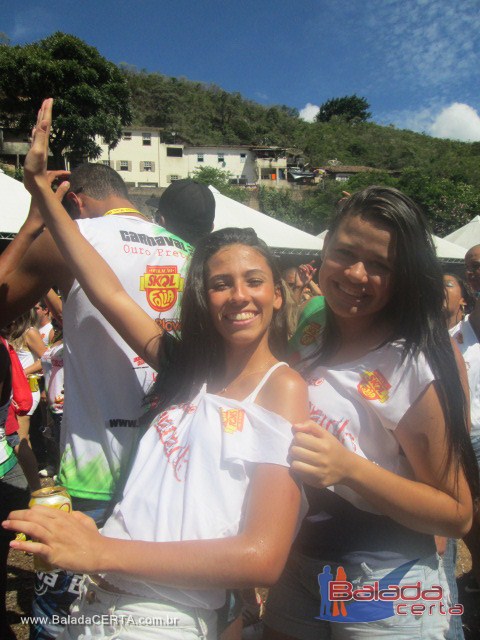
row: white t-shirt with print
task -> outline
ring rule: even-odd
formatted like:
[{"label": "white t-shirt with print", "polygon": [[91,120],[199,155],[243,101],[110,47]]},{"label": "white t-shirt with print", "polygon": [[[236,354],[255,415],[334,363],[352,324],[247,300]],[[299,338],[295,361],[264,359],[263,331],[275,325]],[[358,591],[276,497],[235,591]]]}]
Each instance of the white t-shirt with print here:
[{"label": "white t-shirt with print", "polygon": [[44,342],[45,346],[48,346],[50,333],[53,328],[52,322],[51,324],[50,322],[39,328],[38,329],[41,337],[43,342]]},{"label": "white t-shirt with print", "polygon": [[[312,419],[331,433],[349,450],[402,477],[413,478],[413,471],[393,433],[405,414],[435,378],[423,353],[413,357],[409,355],[402,361],[404,350],[401,341],[386,345],[368,353],[358,360],[338,365],[318,366],[307,376]],[[358,508],[373,513],[379,513],[369,502],[347,486],[338,484],[328,488]]]},{"label": "white t-shirt with print", "polygon": [[63,413],[64,397],[64,381],[63,342],[49,347],[41,356],[42,367],[44,375],[48,406],[51,412],[57,414]]},{"label": "white t-shirt with print", "polygon": [[[63,306],[65,399],[61,438],[62,457],[58,480],[72,496],[97,500],[110,500],[114,494],[115,486],[137,445],[139,418],[144,411],[144,399],[155,379],[155,372],[133,351],[89,300],[78,282],[74,281]],[[130,215],[111,215],[103,218],[77,220],[80,231],[112,268],[129,295],[168,332],[179,331],[180,304],[191,246],[158,225]]]}]

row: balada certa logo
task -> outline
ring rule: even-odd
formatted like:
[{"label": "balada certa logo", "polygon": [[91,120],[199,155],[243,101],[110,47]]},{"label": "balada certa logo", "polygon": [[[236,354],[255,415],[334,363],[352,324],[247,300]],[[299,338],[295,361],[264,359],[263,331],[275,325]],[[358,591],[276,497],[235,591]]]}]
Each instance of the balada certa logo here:
[{"label": "balada certa logo", "polygon": [[430,585],[424,589],[420,581],[400,583],[406,574],[419,560],[413,560],[398,567],[384,577],[358,586],[349,581],[343,567],[339,566],[334,577],[328,564],[318,576],[318,581],[321,600],[320,612],[316,619],[333,622],[372,622],[385,619],[397,615],[403,616],[410,615],[416,616],[437,614],[444,615],[462,615],[464,605],[458,604],[447,606],[448,593],[444,595],[441,585]]}]

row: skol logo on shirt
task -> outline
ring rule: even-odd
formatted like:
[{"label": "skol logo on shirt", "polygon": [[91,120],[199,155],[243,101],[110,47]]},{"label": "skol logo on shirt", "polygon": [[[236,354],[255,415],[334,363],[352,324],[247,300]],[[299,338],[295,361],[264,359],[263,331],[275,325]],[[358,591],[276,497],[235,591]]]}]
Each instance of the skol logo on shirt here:
[{"label": "skol logo on shirt", "polygon": [[357,387],[358,390],[363,397],[369,400],[378,400],[383,403],[387,401],[389,397],[388,390],[392,387],[380,371],[376,370],[374,371],[364,371],[361,376],[361,380]]},{"label": "skol logo on shirt", "polygon": [[179,274],[176,266],[147,266],[147,270],[145,274],[140,277],[140,290],[146,292],[147,300],[150,307],[158,312],[165,312],[171,309],[175,304],[178,297],[178,293],[183,291],[184,285],[184,278]]},{"label": "skol logo on shirt", "polygon": [[223,425],[223,429],[225,433],[234,433],[238,431],[243,431],[244,415],[244,411],[240,409],[230,409],[228,410],[220,409],[222,423]]}]

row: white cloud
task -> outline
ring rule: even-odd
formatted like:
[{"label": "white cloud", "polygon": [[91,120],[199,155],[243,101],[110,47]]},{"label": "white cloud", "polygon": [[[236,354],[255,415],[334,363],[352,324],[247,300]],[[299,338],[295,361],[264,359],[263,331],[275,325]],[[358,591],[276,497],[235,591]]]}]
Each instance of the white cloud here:
[{"label": "white cloud", "polygon": [[307,122],[313,122],[319,110],[319,106],[309,103],[307,103],[304,108],[299,111],[299,115],[301,119],[305,120]]},{"label": "white cloud", "polygon": [[480,141],[480,117],[476,110],[468,105],[456,102],[441,111],[430,126],[430,133],[435,136],[441,138],[449,138],[464,141]]},{"label": "white cloud", "polygon": [[478,0],[463,0],[460,4],[445,0],[377,0],[372,0],[368,3],[364,3],[364,19],[368,20],[370,32],[376,34],[369,43],[366,55],[377,59],[382,68],[380,82],[385,78],[402,86],[409,86],[410,90],[428,87],[442,88],[448,85],[453,85],[464,88],[464,84],[478,74],[478,34],[480,27],[480,14],[478,10]]},{"label": "white cloud", "polygon": [[474,108],[464,103],[455,102],[447,106],[440,106],[431,104],[417,111],[407,110],[393,112],[382,114],[378,121],[382,124],[387,125],[393,122],[399,128],[428,134],[440,138],[446,138],[468,142],[480,141],[480,115]]}]

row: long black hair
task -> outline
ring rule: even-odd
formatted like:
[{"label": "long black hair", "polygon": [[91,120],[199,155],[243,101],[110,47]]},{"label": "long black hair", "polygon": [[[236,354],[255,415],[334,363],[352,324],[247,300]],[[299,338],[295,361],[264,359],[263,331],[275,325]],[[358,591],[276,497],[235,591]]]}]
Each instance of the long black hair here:
[{"label": "long black hair", "polygon": [[[208,305],[207,284],[209,259],[223,247],[236,244],[252,247],[264,257],[272,272],[274,285],[280,292],[284,304],[285,296],[280,270],[275,258],[265,243],[259,239],[253,229],[227,228],[212,233],[201,240],[197,245],[191,259],[182,301],[180,320],[182,335],[176,338],[167,335],[159,354],[160,363],[159,370],[154,386],[147,399],[152,408],[147,417],[171,405],[188,402],[197,394],[202,384],[220,379],[224,375],[225,359],[224,341],[213,325]],[[277,358],[282,358],[286,352],[287,338],[287,327],[285,309],[282,303],[282,308],[274,312],[269,331],[269,345],[272,352]]]},{"label": "long black hair", "polygon": [[[467,404],[460,379],[454,353],[442,311],[445,298],[442,270],[437,259],[432,237],[426,220],[419,206],[406,195],[394,188],[370,186],[339,202],[338,208],[329,228],[329,238],[333,237],[338,230],[343,220],[350,216],[359,216],[370,221],[379,221],[392,230],[395,244],[395,253],[392,291],[388,302],[381,313],[389,322],[391,329],[389,340],[402,340],[404,345],[404,357],[424,353],[439,384],[438,390],[446,424],[447,449],[446,468],[453,462],[458,472],[459,464],[463,469],[474,497],[479,496],[479,482],[478,467],[469,436],[468,427]],[[317,362],[325,361],[339,346],[340,337],[332,312],[326,303],[326,320]]]}]

